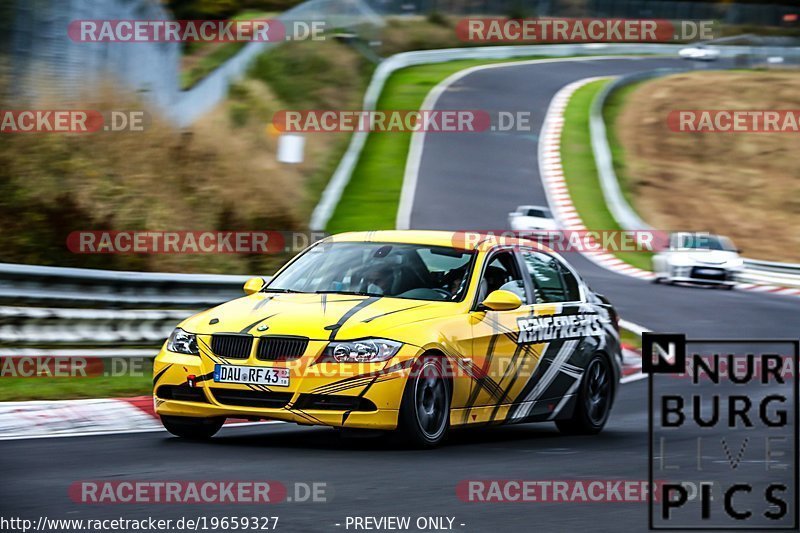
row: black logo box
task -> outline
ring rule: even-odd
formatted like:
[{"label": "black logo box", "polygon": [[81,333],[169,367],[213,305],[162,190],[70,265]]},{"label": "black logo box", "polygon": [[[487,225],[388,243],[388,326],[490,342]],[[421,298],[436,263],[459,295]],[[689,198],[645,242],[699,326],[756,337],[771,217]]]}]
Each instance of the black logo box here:
[{"label": "black logo box", "polygon": [[[800,439],[800,415],[798,411],[800,404],[800,370],[800,339],[699,339],[687,340],[685,334],[649,333],[642,334],[642,356],[643,360],[642,371],[648,375],[648,487],[654,487],[654,467],[653,384],[654,374],[680,374],[686,371],[686,348],[688,344],[763,345],[790,345],[793,349],[793,410],[794,464],[793,481],[795,499],[800,493],[800,463],[797,456]],[[666,531],[719,531],[723,530],[750,531],[797,531],[800,524],[800,502],[794,501],[793,525],[770,528],[766,528],[762,525],[755,527],[733,527],[729,525],[704,527],[700,526],[686,526],[656,527],[654,520],[653,490],[648,493],[648,518],[649,530]],[[669,347],[668,354],[671,350],[674,357],[671,361],[663,357],[664,353],[660,347]]]}]

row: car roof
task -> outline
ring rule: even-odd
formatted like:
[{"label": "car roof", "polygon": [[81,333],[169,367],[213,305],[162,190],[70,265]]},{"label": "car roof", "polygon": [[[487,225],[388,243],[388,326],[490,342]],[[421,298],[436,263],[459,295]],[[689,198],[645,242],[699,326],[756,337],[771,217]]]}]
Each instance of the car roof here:
[{"label": "car roof", "polygon": [[460,249],[486,251],[496,246],[508,246],[521,245],[528,246],[552,253],[549,248],[535,241],[526,239],[500,235],[495,235],[483,232],[460,231],[406,230],[383,230],[379,231],[359,232],[351,232],[333,235],[324,240],[331,242],[372,242],[405,243],[458,248]]}]

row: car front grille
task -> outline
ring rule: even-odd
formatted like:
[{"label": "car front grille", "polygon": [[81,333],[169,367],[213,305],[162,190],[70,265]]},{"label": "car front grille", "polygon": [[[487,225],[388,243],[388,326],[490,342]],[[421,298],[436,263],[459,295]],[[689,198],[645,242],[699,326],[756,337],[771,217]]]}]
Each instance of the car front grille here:
[{"label": "car front grille", "polygon": [[213,387],[209,389],[213,397],[220,403],[228,405],[237,406],[263,408],[283,408],[291,399],[294,393],[288,392],[273,392],[250,390],[226,389]]},{"label": "car front grille", "polygon": [[694,279],[698,279],[714,281],[725,281],[727,278],[727,274],[726,270],[717,268],[707,267],[692,267],[691,276]]},{"label": "car front grille", "polygon": [[253,342],[253,337],[249,335],[225,334],[212,334],[211,348],[213,353],[218,356],[235,359],[247,359],[250,355]]},{"label": "car front grille", "polygon": [[308,345],[309,339],[305,337],[275,336],[260,337],[257,349],[257,357],[259,360],[274,361],[287,361],[296,359],[302,356],[305,352]]}]

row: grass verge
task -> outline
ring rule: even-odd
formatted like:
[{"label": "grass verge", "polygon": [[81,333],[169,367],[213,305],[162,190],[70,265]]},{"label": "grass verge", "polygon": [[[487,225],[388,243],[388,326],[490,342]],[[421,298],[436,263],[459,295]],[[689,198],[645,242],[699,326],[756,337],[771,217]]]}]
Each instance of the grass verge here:
[{"label": "grass verge", "polygon": [[[589,127],[589,112],[594,98],[610,80],[599,80],[587,84],[577,90],[570,99],[565,112],[561,146],[562,165],[567,186],[574,205],[586,227],[595,230],[618,231],[622,230],[606,206],[592,151]],[[618,258],[636,267],[647,270],[651,268],[651,254],[646,252],[629,252],[614,253]]]},{"label": "grass verge", "polygon": [[622,344],[629,347],[639,350],[641,350],[642,346],[642,341],[640,336],[624,328],[620,328],[620,339]]},{"label": "grass verge", "polygon": [[93,398],[124,397],[150,395],[152,391],[152,360],[135,358],[129,361],[137,361],[137,366],[124,375],[107,375],[80,377],[0,377],[0,401],[59,400]]}]

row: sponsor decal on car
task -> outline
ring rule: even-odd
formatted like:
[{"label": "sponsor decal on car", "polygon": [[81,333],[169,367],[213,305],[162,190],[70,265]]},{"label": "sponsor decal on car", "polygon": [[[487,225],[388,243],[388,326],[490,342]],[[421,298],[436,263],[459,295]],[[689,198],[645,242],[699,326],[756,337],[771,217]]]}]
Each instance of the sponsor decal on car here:
[{"label": "sponsor decal on car", "polygon": [[573,339],[590,336],[597,336],[603,334],[602,320],[598,315],[588,314],[577,314],[579,315],[525,317],[517,319],[520,332],[517,343],[524,344],[537,343],[557,339]]}]

